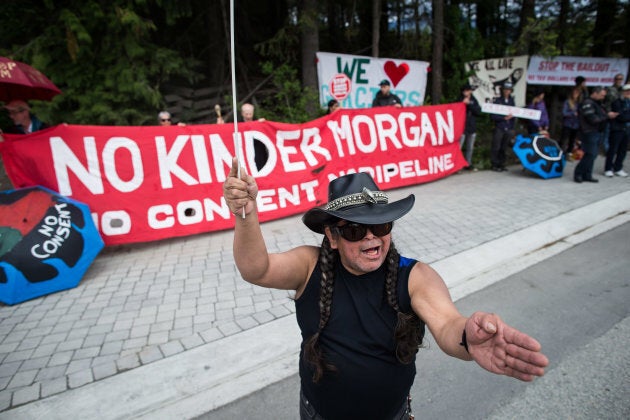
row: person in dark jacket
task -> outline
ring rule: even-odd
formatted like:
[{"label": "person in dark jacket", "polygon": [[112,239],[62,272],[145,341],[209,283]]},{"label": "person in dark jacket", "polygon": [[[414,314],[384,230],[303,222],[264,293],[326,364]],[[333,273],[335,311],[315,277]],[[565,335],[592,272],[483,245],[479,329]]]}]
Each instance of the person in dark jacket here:
[{"label": "person in dark jacket", "polygon": [[561,144],[568,158],[571,159],[576,144],[576,140],[579,129],[579,115],[578,111],[580,91],[578,88],[573,88],[568,98],[564,101],[562,110],[563,122],[561,136]]},{"label": "person in dark jacket", "polygon": [[606,91],[603,87],[599,86],[592,89],[589,97],[583,100],[579,107],[580,131],[580,136],[582,147],[584,154],[574,171],[574,181],[578,183],[587,182],[599,182],[592,174],[594,162],[598,153],[598,145],[604,130],[605,124],[608,120],[616,117],[618,113],[610,112],[607,113],[601,102],[606,97]]},{"label": "person in dark jacket", "polygon": [[13,126],[6,129],[5,132],[15,134],[29,134],[33,132],[48,128],[48,125],[37,118],[34,114],[30,112],[30,107],[26,101],[20,100],[13,100],[3,107],[8,111],[10,117],[14,124]]},{"label": "person in dark jacket", "polygon": [[401,99],[390,91],[391,89],[390,83],[386,78],[379,83],[380,91],[376,95],[373,101],[372,107],[389,106],[395,106],[399,108],[402,107],[402,103]]},{"label": "person in dark jacket", "polygon": [[460,147],[463,147],[464,155],[468,165],[465,169],[475,171],[472,158],[476,134],[476,119],[481,113],[481,108],[477,100],[472,94],[474,88],[468,83],[462,87],[459,101],[463,102],[466,106],[466,120],[464,132],[460,139]]},{"label": "person in dark jacket", "polygon": [[[515,128],[515,119],[513,115],[509,114],[510,115],[491,114],[491,119],[495,122],[495,127],[493,133],[491,148],[491,158],[492,170],[498,172],[508,171],[505,167],[506,155],[506,150],[515,135],[514,126]],[[494,100],[495,104],[510,106],[515,106],[514,98],[511,94],[513,91],[513,85],[509,82],[505,82],[501,89],[501,96]]]},{"label": "person in dark jacket", "polygon": [[335,112],[340,109],[341,109],[341,105],[337,99],[330,99],[327,105],[327,114],[331,114]]},{"label": "person in dark jacket", "polygon": [[628,177],[628,173],[623,170],[623,163],[626,156],[630,134],[630,84],[627,84],[622,87],[622,95],[611,104],[611,111],[619,114],[611,121],[610,130],[610,138],[609,145],[606,156],[605,169],[605,176],[610,177],[614,175],[622,177]]},{"label": "person in dark jacket", "polygon": [[449,355],[467,361],[473,360],[488,371],[530,381],[543,374],[548,362],[536,340],[506,324],[496,314],[476,312],[470,318],[462,315],[452,301],[443,279],[427,264],[400,255],[393,243],[392,227],[395,221],[411,211],[416,198],[412,195],[392,202],[367,173],[346,174],[328,184],[328,202],[325,206],[312,208],[301,218],[307,228],[323,236],[321,246],[298,246],[279,253],[269,253],[260,227],[256,203],[258,191],[256,180],[244,171],[237,177],[238,162],[234,158],[232,167],[223,187],[224,197],[232,213],[236,214],[233,244],[234,262],[245,281],[264,287],[295,291],[296,316],[303,340],[299,357],[300,391],[300,419],[384,419],[409,420],[411,416],[408,394],[416,375],[415,359],[427,326],[440,349]]}]

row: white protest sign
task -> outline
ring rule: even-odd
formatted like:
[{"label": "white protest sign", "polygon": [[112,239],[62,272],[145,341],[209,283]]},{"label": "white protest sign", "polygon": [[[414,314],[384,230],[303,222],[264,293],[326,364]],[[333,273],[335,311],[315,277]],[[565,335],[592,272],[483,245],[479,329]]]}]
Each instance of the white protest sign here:
[{"label": "white protest sign", "polygon": [[501,87],[506,82],[512,83],[513,87],[513,94],[516,106],[525,106],[526,82],[526,73],[528,56],[517,56],[513,57],[494,58],[469,62],[465,64],[466,72],[472,72],[473,74],[469,76],[469,82],[475,89],[473,94],[480,104],[487,103],[492,103],[494,99],[501,96]]},{"label": "white protest sign", "polygon": [[[428,62],[401,59],[383,58],[332,53],[318,52],[316,56],[317,60],[319,95],[320,105],[324,108],[330,99],[343,97],[341,103],[343,108],[370,108],[376,94],[380,89],[379,84],[383,79],[387,79],[391,86],[391,92],[399,96],[404,106],[423,106],[427,79]],[[338,75],[340,74],[347,76],[348,81]],[[344,96],[344,89],[348,89],[347,96]]]},{"label": "white protest sign", "polygon": [[481,107],[483,112],[487,113],[503,115],[513,115],[514,117],[533,120],[539,120],[541,116],[541,111],[532,109],[504,105],[491,103],[483,103]]}]

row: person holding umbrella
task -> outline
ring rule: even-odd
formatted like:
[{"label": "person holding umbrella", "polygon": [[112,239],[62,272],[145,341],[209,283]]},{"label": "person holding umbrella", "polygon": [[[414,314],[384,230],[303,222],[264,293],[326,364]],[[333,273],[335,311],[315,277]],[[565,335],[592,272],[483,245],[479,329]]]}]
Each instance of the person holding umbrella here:
[{"label": "person holding umbrella", "polygon": [[30,112],[30,107],[26,101],[22,100],[13,100],[3,107],[8,111],[9,116],[13,122],[13,126],[6,129],[5,132],[15,134],[29,134],[49,127],[48,125],[37,118],[37,116]]},{"label": "person holding umbrella", "polygon": [[[5,57],[0,57],[0,101],[6,103],[5,108],[14,124],[6,130],[7,133],[20,134],[28,134],[48,127],[48,125],[39,120],[35,115],[30,112],[30,107],[27,101],[34,100],[49,101],[61,92],[57,86],[38,70],[27,64]],[[0,130],[0,142],[2,139]]]}]

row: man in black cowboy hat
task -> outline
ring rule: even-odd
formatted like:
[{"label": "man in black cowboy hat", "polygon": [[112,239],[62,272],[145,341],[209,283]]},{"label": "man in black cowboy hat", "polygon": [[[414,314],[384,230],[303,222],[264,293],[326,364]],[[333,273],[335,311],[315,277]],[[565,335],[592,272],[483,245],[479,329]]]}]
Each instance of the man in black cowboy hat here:
[{"label": "man in black cowboy hat", "polygon": [[309,210],[302,218],[307,228],[324,235],[321,247],[300,246],[281,253],[268,253],[260,228],[256,206],[258,189],[255,179],[241,170],[241,179],[237,179],[236,159],[224,184],[224,196],[229,207],[236,216],[233,250],[236,264],[245,281],[261,286],[295,291],[296,317],[303,337],[299,366],[301,385],[300,419],[410,419],[408,394],[415,377],[415,355],[423,339],[426,324],[443,352],[464,360],[473,360],[489,371],[529,381],[543,374],[548,361],[536,340],[504,323],[497,315],[478,312],[467,318],[460,314],[451,300],[447,287],[438,274],[426,264],[399,255],[394,246],[391,234],[393,223],[411,210],[415,199],[413,195],[392,203],[367,173],[350,174],[330,181],[327,205]]}]

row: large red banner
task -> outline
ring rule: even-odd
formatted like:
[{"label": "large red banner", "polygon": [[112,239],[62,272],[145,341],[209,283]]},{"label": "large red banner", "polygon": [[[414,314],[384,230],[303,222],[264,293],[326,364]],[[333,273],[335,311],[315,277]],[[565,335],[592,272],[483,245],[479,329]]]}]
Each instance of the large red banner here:
[{"label": "large red banner", "polygon": [[[232,228],[234,220],[222,196],[222,185],[229,171],[235,148],[233,124],[160,127],[128,127],[60,125],[25,136],[7,135],[0,148],[7,173],[16,188],[41,185],[88,204],[106,245],[148,241]],[[465,121],[465,107],[462,103],[434,106],[345,110],[302,124],[263,122],[239,123],[238,144],[242,151],[241,163],[257,180],[259,187],[257,202],[261,220],[266,221],[300,213],[327,202],[327,187],[330,180],[351,172],[369,172],[383,190],[432,181],[453,173],[467,165],[458,147]],[[267,161],[256,164],[255,153],[263,145],[267,148]]]}]

